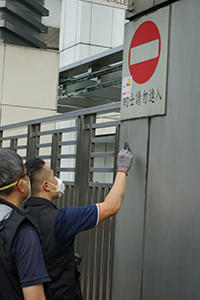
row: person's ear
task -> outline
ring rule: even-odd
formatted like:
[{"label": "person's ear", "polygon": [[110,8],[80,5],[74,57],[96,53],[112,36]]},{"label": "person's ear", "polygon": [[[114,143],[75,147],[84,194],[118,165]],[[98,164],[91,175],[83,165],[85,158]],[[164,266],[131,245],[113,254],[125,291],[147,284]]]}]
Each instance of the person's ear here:
[{"label": "person's ear", "polygon": [[24,193],[24,187],[22,179],[20,179],[17,185],[18,189],[21,193]]},{"label": "person's ear", "polygon": [[43,190],[48,191],[50,191],[51,188],[48,182],[46,181],[44,181],[42,185]]}]

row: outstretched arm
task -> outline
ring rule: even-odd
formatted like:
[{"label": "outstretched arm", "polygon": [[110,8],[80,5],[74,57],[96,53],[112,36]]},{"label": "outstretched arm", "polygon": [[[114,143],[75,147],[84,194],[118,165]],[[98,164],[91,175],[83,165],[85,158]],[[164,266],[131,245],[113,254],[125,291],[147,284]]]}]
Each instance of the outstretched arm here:
[{"label": "outstretched arm", "polygon": [[100,222],[105,220],[113,215],[117,214],[119,210],[121,205],[124,198],[126,185],[126,174],[122,172],[117,172],[117,173],[114,184],[113,185],[109,193],[105,199],[106,200],[102,203],[99,203],[100,209]]},{"label": "outstretched arm", "polygon": [[117,214],[120,208],[125,195],[126,183],[126,181],[127,175],[132,163],[133,155],[127,150],[121,150],[118,155],[117,165],[118,167],[116,176],[115,181],[111,189],[104,202],[99,204],[100,208],[100,222],[105,220],[113,215]]}]

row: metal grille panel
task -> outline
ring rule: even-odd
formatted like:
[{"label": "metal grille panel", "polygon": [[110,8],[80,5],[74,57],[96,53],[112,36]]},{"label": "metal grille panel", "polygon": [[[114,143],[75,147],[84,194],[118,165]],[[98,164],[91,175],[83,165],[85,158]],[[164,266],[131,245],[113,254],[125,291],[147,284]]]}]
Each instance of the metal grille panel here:
[{"label": "metal grille panel", "polygon": [[[65,195],[54,202],[59,209],[65,206],[83,206],[103,202],[112,185],[116,168],[116,155],[118,151],[120,121],[111,118],[109,113],[119,111],[120,107],[120,103],[111,104],[73,112],[47,118],[0,127],[0,147],[14,150],[23,157],[24,162],[32,158],[37,157],[44,159],[46,163],[54,170],[55,175],[63,179],[66,185]],[[79,269],[81,273],[81,285],[84,299],[89,300],[107,300],[111,299],[111,291],[113,260],[113,252],[115,225],[115,216],[97,225],[98,227],[78,234],[75,241],[75,251],[84,257]],[[103,113],[104,117],[100,119],[99,115]]]}]

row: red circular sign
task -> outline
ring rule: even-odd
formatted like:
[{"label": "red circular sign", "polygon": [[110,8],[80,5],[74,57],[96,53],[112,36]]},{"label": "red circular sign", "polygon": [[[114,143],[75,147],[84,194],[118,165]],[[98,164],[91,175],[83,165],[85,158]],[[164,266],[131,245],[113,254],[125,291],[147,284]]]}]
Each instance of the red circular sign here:
[{"label": "red circular sign", "polygon": [[160,57],[161,45],[161,41],[160,34],[158,28],[154,22],[150,21],[146,21],[139,26],[134,35],[131,42],[129,52],[128,58],[128,62],[130,73],[134,81],[139,84],[142,84],[146,82],[151,78],[155,71]]}]

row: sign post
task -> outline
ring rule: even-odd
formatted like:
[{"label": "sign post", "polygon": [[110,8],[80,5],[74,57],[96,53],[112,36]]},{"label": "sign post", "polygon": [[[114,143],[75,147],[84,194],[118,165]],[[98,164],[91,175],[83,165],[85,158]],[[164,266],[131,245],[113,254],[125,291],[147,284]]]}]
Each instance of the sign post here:
[{"label": "sign post", "polygon": [[167,66],[168,40],[169,14],[169,7],[165,7],[147,16],[142,17],[140,20],[128,23],[125,27],[125,35],[123,63],[121,110],[121,120],[144,117],[156,115],[161,115],[165,114],[166,90]]},{"label": "sign post", "polygon": [[110,7],[122,9],[131,11],[134,10],[135,2],[134,0],[83,0],[81,1],[93,3],[96,4],[98,4],[106,6],[110,6]]}]

